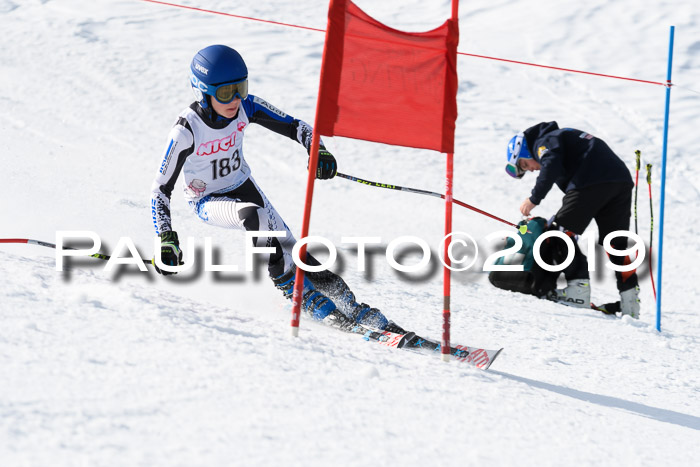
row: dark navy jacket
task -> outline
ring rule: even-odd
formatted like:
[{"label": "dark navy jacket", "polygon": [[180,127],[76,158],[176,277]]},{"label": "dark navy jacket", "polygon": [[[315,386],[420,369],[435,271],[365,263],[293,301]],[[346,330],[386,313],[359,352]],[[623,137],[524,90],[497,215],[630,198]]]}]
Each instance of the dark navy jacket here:
[{"label": "dark navy jacket", "polygon": [[604,141],[585,132],[569,128],[559,129],[557,122],[543,122],[525,130],[524,135],[530,152],[542,165],[529,201],[537,205],[541,202],[555,183],[564,192],[608,182],[621,182],[633,185],[632,177],[626,165],[609,147]]}]

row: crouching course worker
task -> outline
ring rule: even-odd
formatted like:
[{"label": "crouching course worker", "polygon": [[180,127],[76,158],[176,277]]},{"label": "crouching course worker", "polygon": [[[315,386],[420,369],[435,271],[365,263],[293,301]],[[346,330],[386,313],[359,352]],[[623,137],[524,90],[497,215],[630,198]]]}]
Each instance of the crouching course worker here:
[{"label": "crouching course worker", "polygon": [[[560,129],[556,122],[542,122],[513,137],[508,144],[506,172],[512,177],[520,179],[529,171],[539,171],[532,193],[521,203],[520,212],[525,216],[530,216],[531,211],[544,199],[555,183],[564,193],[561,207],[549,222],[547,229],[559,229],[581,235],[593,219],[596,223],[599,231],[599,242],[602,246],[605,236],[612,232],[629,230],[633,181],[628,168],[604,141],[586,132],[570,128]],[[568,287],[551,291],[546,298],[566,304],[583,307],[590,307],[590,283],[586,258],[574,240],[575,252],[573,263],[564,270]],[[635,271],[625,272],[615,272],[620,299],[620,312],[638,319],[640,309],[638,279]],[[627,236],[619,236],[612,239],[611,246],[617,250],[627,249]],[[619,266],[629,264],[629,258],[610,255],[610,261]]]}]

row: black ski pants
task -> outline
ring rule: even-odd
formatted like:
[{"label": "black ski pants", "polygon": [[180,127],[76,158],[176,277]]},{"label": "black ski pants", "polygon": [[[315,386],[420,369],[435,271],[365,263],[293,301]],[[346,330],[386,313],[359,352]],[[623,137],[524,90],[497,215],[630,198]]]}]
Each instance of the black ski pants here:
[{"label": "black ski pants", "polygon": [[[602,245],[605,236],[614,231],[629,229],[632,192],[633,186],[625,182],[609,182],[568,191],[564,196],[562,206],[556,214],[554,220],[558,225],[579,235],[586,229],[592,220],[596,222],[599,232],[598,243]],[[638,285],[638,279],[635,272],[628,273],[615,272],[618,290],[622,292]],[[580,277],[588,277],[585,257],[577,247],[576,256],[573,263],[565,272],[567,277],[582,273],[582,268],[586,269],[586,275]],[[611,244],[614,249],[623,250],[627,248],[628,240],[626,236],[615,237]],[[613,264],[622,265],[626,263],[627,258],[610,255],[610,260]]]}]

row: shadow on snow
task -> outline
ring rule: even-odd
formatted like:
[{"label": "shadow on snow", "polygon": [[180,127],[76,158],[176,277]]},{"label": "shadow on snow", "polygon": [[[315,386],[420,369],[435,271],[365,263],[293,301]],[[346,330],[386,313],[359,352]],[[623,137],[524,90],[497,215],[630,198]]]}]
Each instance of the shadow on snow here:
[{"label": "shadow on snow", "polygon": [[602,406],[621,409],[635,414],[659,421],[669,423],[688,428],[700,431],[700,417],[681,413],[675,411],[653,407],[639,403],[626,400],[614,397],[596,394],[534,380],[489,369],[489,373],[496,374],[512,380],[526,384],[536,388],[543,389],[558,394],[580,400],[586,402],[597,404]]}]

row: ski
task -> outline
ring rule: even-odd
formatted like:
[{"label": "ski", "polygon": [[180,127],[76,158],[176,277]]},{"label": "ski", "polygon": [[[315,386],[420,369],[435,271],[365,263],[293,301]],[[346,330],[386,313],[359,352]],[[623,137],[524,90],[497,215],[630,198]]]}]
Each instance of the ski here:
[{"label": "ski", "polygon": [[[408,332],[405,334],[399,334],[386,331],[375,330],[361,326],[357,326],[352,332],[362,333],[365,340],[369,341],[373,341],[389,347],[412,351],[429,355],[441,355],[441,343],[434,341],[420,336],[413,332]],[[483,370],[487,370],[503,349],[493,350],[489,350],[481,348],[462,345],[450,346],[450,355],[452,360],[457,362],[469,364]]]},{"label": "ski", "polygon": [[[324,325],[345,332],[361,335],[364,340],[378,343],[385,346],[424,354],[437,356],[441,355],[441,343],[420,336],[413,332],[406,331],[405,333],[385,331],[361,324],[349,324],[348,320],[340,311],[336,310],[319,322]],[[483,370],[487,370],[503,349],[492,350],[462,345],[450,346],[450,354],[451,360],[470,365]]]},{"label": "ski", "polygon": [[591,304],[591,309],[599,311],[607,315],[615,316],[617,312],[621,311],[619,300],[618,302],[614,302],[598,306],[592,303]]}]

